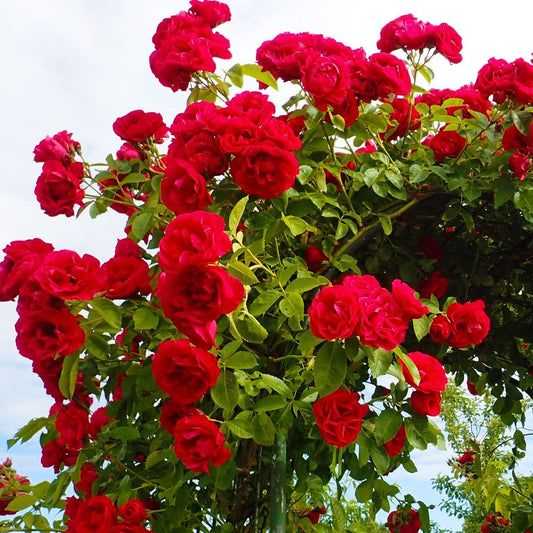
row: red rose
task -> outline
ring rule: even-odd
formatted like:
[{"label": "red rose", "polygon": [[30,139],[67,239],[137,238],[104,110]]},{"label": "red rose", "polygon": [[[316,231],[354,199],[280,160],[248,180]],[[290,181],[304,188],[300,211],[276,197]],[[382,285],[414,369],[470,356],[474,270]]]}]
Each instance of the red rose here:
[{"label": "red rose", "polygon": [[221,132],[219,145],[222,152],[226,154],[236,154],[243,151],[246,147],[252,144],[256,144],[258,141],[260,130],[258,125],[247,118],[241,117],[233,117],[224,122],[224,131]]},{"label": "red rose", "polygon": [[513,63],[516,70],[514,85],[514,95],[517,102],[527,105],[533,104],[533,65],[521,58],[517,58]]},{"label": "red rose", "polygon": [[128,142],[124,142],[116,153],[116,159],[119,161],[130,161],[136,159],[145,159],[144,155],[140,153],[138,149]]},{"label": "red rose", "polygon": [[441,23],[433,29],[433,34],[437,51],[452,63],[459,63],[462,59],[460,52],[462,48],[462,39],[455,29],[450,26],[446,23]]},{"label": "red rose", "polygon": [[12,242],[4,248],[5,258],[0,264],[0,301],[6,301],[14,299],[17,295],[22,284],[40,267],[45,256],[49,253],[53,251],[53,246],[37,238],[28,240]]},{"label": "red rose", "polygon": [[362,420],[369,410],[368,405],[359,403],[359,393],[351,393],[343,389],[337,389],[336,391],[316,401],[313,405],[313,412],[318,426],[323,437],[328,443],[336,446],[342,448],[355,441],[362,427]]},{"label": "red rose", "polygon": [[417,50],[425,47],[429,47],[431,41],[433,26],[432,24],[420,21],[411,14],[407,14],[401,16],[386,24],[380,31],[380,38],[377,43],[378,49],[383,52],[389,53],[397,49],[402,48],[409,50]]},{"label": "red rose", "polygon": [[56,474],[60,471],[62,465],[71,466],[76,463],[79,452],[78,450],[73,450],[69,449],[57,439],[55,439],[42,446],[41,463],[43,467],[53,467]]},{"label": "red rose", "polygon": [[351,291],[347,288],[341,285],[323,288],[316,296],[312,302],[308,311],[311,331],[316,337],[328,340],[333,340],[339,338],[348,338],[352,336],[359,319],[359,307],[356,299]]},{"label": "red rose", "polygon": [[425,315],[430,310],[418,300],[415,295],[415,291],[410,286],[398,279],[395,279],[392,284],[392,293],[400,307],[403,318],[407,321],[420,318]]},{"label": "red rose", "polygon": [[75,402],[71,401],[67,406],[58,411],[55,423],[55,429],[60,433],[59,441],[70,449],[81,449],[89,433],[89,421],[88,412],[84,409],[78,406]]},{"label": "red rose", "polygon": [[19,294],[16,308],[19,315],[34,311],[40,311],[44,309],[52,309],[60,311],[68,308],[66,308],[63,300],[51,294],[42,287],[38,280],[30,276],[21,286],[19,290]]},{"label": "red rose", "polygon": [[26,313],[19,318],[15,325],[17,333],[16,344],[20,354],[32,360],[40,360],[52,358],[56,355],[65,356],[70,355],[81,347],[85,340],[85,334],[79,325],[76,317],[67,311],[43,310],[42,311]]},{"label": "red rose", "polygon": [[150,282],[149,266],[143,259],[131,256],[126,256],[113,257],[101,266],[100,275],[101,289],[104,291],[107,298],[115,299],[132,298],[140,294],[145,295],[149,294],[152,289]]},{"label": "red rose", "polygon": [[434,153],[435,161],[438,163],[442,162],[446,157],[455,158],[459,157],[466,145],[466,139],[453,130],[449,131],[445,130],[440,130],[429,142],[430,147]]},{"label": "red rose", "polygon": [[228,5],[224,3],[213,0],[191,0],[190,3],[191,7],[189,11],[193,14],[203,19],[207,25],[213,28],[231,19],[231,13]]},{"label": "red rose", "polygon": [[311,245],[306,248],[305,253],[305,260],[308,267],[312,272],[316,272],[324,267],[325,263],[329,263],[329,259],[324,253],[321,249],[314,245]]},{"label": "red rose", "polygon": [[140,524],[147,519],[146,510],[142,502],[138,499],[131,499],[120,507],[119,506],[118,512],[119,516],[123,519],[130,524],[136,525]]},{"label": "red rose", "polygon": [[370,275],[349,275],[344,278],[342,283],[353,293],[356,299],[359,299],[363,297],[367,297],[371,294],[373,290],[382,288],[381,286],[375,277]]},{"label": "red rose", "polygon": [[474,87],[479,90],[482,96],[486,98],[492,95],[494,101],[498,104],[502,104],[507,96],[511,94],[514,86],[516,75],[515,66],[502,59],[491,58],[479,71]]},{"label": "red rose", "polygon": [[163,237],[160,242],[160,252],[158,258],[161,268],[166,271],[172,271],[182,267],[197,264],[207,264],[216,262],[225,254],[231,250],[231,242],[224,230],[226,221],[219,215],[203,211],[194,211],[194,212],[178,215],[168,226]]},{"label": "red rose", "polygon": [[80,146],[79,142],[73,140],[71,134],[64,130],[56,134],[52,137],[48,136],[37,145],[34,150],[34,162],[59,161],[67,168],[74,160],[74,156],[77,152]]},{"label": "red rose", "polygon": [[244,296],[244,287],[240,281],[226,272],[223,268],[216,266],[197,265],[184,267],[173,272],[162,273],[159,277],[157,288],[157,294],[166,317],[171,319],[179,330],[181,321],[198,324],[205,324],[233,311],[239,304]]},{"label": "red rose", "polygon": [[346,62],[343,58],[334,56],[324,56],[317,52],[309,55],[305,66],[303,70],[301,81],[304,89],[313,96],[317,108],[325,112],[330,104],[332,106],[341,104],[346,98],[350,83],[349,71]]},{"label": "red rose", "polygon": [[481,299],[473,302],[469,302],[462,304],[458,303],[454,303],[449,306],[446,313],[448,318],[451,323],[451,334],[448,343],[451,347],[458,348],[465,348],[474,345],[480,344],[487,335],[490,329],[490,320],[484,310],[485,304]]},{"label": "red rose", "polygon": [[254,194],[263,199],[271,199],[276,197],[293,186],[299,170],[299,165],[295,156],[290,152],[267,143],[248,146],[232,160],[230,167],[234,182],[247,194]]},{"label": "red rose", "polygon": [[439,360],[427,354],[419,352],[412,352],[407,355],[418,369],[420,376],[420,382],[416,385],[410,372],[401,359],[400,362],[403,375],[407,383],[419,391],[424,392],[442,391],[445,390],[447,379],[445,371]]},{"label": "red rose", "polygon": [[178,139],[171,143],[168,152],[168,165],[172,166],[174,159],[183,160],[187,161],[195,170],[207,179],[217,176],[225,172],[228,167],[227,155],[224,153],[219,141],[212,133],[205,131],[201,131],[189,139],[184,143]]},{"label": "red rose", "polygon": [[475,454],[471,452],[473,451],[469,449],[457,459],[457,462],[461,464],[466,464],[473,463],[475,460]]},{"label": "red rose", "polygon": [[142,110],[134,110],[123,116],[116,119],[113,125],[113,132],[125,141],[142,143],[152,136],[155,142],[162,142],[168,131],[168,127],[164,124],[161,114],[154,112],[145,112]]},{"label": "red rose", "polygon": [[528,135],[525,135],[518,130],[514,124],[505,130],[502,137],[502,146],[505,151],[517,150],[523,153],[523,154],[533,156],[533,122],[529,128]]},{"label": "red rose", "polygon": [[386,289],[380,287],[374,289],[366,296],[360,298],[358,302],[360,309],[360,318],[354,332],[360,337],[360,341],[367,346],[378,347],[388,350],[392,350],[404,340],[408,325],[404,318],[403,311],[394,296]]},{"label": "red rose", "polygon": [[170,127],[170,131],[174,136],[176,142],[179,141],[183,144],[201,132],[207,132],[214,133],[213,126],[220,119],[221,113],[220,109],[210,102],[200,101],[188,105],[182,113],[177,114],[173,122]]},{"label": "red rose", "polygon": [[168,340],[159,345],[157,351],[152,358],[152,371],[156,382],[163,392],[167,393],[178,403],[185,405],[191,404],[201,399],[206,392],[215,385],[220,373],[216,356],[207,351],[193,346],[188,339],[180,339],[176,340]]},{"label": "red rose", "polygon": [[50,216],[56,216],[63,214],[69,217],[74,215],[74,205],[83,205],[84,192],[81,188],[81,183],[84,173],[83,164],[79,162],[73,162],[67,167],[59,161],[55,160],[49,160],[44,163],[42,172],[36,181],[35,194],[41,207],[46,214]]},{"label": "red rose", "polygon": [[46,392],[49,395],[57,402],[61,402],[64,400],[64,396],[60,390],[59,386],[59,382],[62,370],[62,359],[57,359],[45,358],[43,359],[37,359],[32,361],[32,371],[41,378]]},{"label": "red rose", "polygon": [[405,427],[401,425],[396,435],[390,441],[386,442],[383,446],[386,452],[389,457],[393,457],[399,454],[403,450],[405,443],[406,438],[406,434]]},{"label": "red rose", "polygon": [[202,414],[200,410],[192,405],[183,405],[171,397],[163,405],[161,409],[160,422],[161,426],[168,432],[172,434],[174,430],[177,421],[182,418]]},{"label": "red rose", "polygon": [[54,296],[66,300],[74,299],[89,300],[93,298],[95,293],[100,289],[100,262],[94,257],[85,253],[81,258],[76,252],[69,250],[62,250],[49,253],[45,258],[41,266],[34,275],[44,289]]},{"label": "red rose", "polygon": [[80,472],[80,477],[78,481],[74,483],[77,492],[86,498],[90,498],[92,495],[92,486],[94,482],[100,477],[98,472],[92,463],[87,462],[82,465]]},{"label": "red rose", "polygon": [[522,181],[526,178],[527,174],[533,163],[531,158],[517,150],[509,157],[509,165],[513,171],[515,177]]},{"label": "red rose", "polygon": [[431,339],[439,344],[444,344],[448,340],[451,333],[451,324],[447,317],[443,315],[438,315],[433,318],[429,331]]},{"label": "red rose", "polygon": [[183,461],[186,467],[195,472],[204,472],[208,473],[210,470],[210,465],[219,466],[227,461],[231,456],[230,450],[225,447],[225,439],[223,434],[218,426],[204,415],[200,414],[189,417],[182,418],[177,421],[174,431],[174,450],[178,458]]},{"label": "red rose", "polygon": [[377,53],[372,55],[368,59],[368,65],[365,77],[365,88],[361,96],[363,100],[367,101],[379,98],[387,98],[391,93],[398,96],[410,94],[412,83],[409,74],[405,65],[401,60],[391,54],[383,53]]},{"label": "red rose", "polygon": [[108,533],[110,528],[117,524],[117,514],[116,509],[112,501],[107,496],[99,495],[88,499],[81,504],[78,509],[75,518],[76,533],[93,533],[97,531],[104,533]]},{"label": "red rose", "polygon": [[96,439],[98,434],[102,432],[103,428],[113,420],[113,419],[108,416],[106,410],[108,406],[102,406],[95,410],[92,414],[90,420],[89,429],[89,433],[92,439]]},{"label": "red rose", "polygon": [[421,298],[431,299],[431,295],[435,295],[435,297],[440,298],[447,292],[448,286],[448,280],[441,275],[441,271],[434,271],[427,280],[421,282],[420,285],[419,290]]},{"label": "red rose", "polygon": [[404,98],[395,97],[391,103],[394,109],[388,118],[390,123],[396,120],[397,124],[396,126],[390,125],[387,128],[387,132],[380,133],[380,136],[390,141],[394,140],[405,135],[408,129],[412,131],[420,128],[421,124],[419,119],[420,115],[416,109],[409,101]]},{"label": "red rose", "polygon": [[436,416],[440,414],[441,408],[441,393],[436,391],[426,392],[415,390],[411,396],[410,402],[413,409],[422,416]]},{"label": "red rose", "polygon": [[276,110],[275,105],[269,101],[267,94],[257,91],[242,91],[226,102],[226,108],[220,111],[223,115],[231,119],[228,123],[235,119],[239,119],[248,121],[258,126],[267,123],[273,116]]},{"label": "red rose", "polygon": [[201,210],[213,202],[206,186],[205,180],[192,165],[183,160],[174,159],[171,164],[165,171],[164,177],[161,182],[161,200],[172,211],[177,214],[187,213],[197,210]]},{"label": "red rose", "polygon": [[399,509],[388,514],[387,525],[390,533],[417,533],[420,529],[420,521],[419,514],[413,509],[405,510]]}]

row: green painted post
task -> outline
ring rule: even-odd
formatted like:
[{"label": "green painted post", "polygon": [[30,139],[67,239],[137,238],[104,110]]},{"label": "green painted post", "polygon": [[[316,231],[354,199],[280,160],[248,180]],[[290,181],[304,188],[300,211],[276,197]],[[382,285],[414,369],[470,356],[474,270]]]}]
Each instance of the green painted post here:
[{"label": "green painted post", "polygon": [[271,492],[270,529],[270,533],[285,533],[286,529],[286,495],[285,491],[286,485],[286,441],[285,436],[281,434],[277,434],[272,459]]}]

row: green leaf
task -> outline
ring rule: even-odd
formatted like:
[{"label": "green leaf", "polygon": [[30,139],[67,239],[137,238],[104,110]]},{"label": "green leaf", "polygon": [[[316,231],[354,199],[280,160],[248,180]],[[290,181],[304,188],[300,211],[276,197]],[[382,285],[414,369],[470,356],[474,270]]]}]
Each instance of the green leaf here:
[{"label": "green leaf", "polygon": [[317,231],[316,228],[310,225],[303,219],[292,215],[287,216],[282,213],[281,215],[283,221],[286,225],[293,236],[298,236],[307,231],[315,233]]},{"label": "green leaf", "polygon": [[413,327],[415,335],[418,341],[419,341],[429,333],[430,325],[431,327],[432,320],[429,316],[425,315],[418,319],[413,319],[412,324],[413,322]]},{"label": "green leaf", "polygon": [[255,367],[258,363],[255,355],[250,352],[246,351],[238,351],[229,356],[223,363],[225,367],[236,369],[250,369]]},{"label": "green leaf", "polygon": [[494,205],[495,209],[498,209],[500,207],[513,197],[516,189],[515,182],[508,178],[498,178],[493,184],[495,192]]},{"label": "green leaf", "polygon": [[290,388],[284,381],[277,377],[270,374],[261,373],[261,378],[265,385],[269,388],[274,390],[287,398],[292,399],[293,394]]},{"label": "green leaf", "polygon": [[19,441],[23,443],[27,441],[33,437],[37,432],[44,428],[48,425],[50,421],[48,417],[41,417],[39,418],[35,418],[31,420],[24,426],[18,430],[15,434],[13,438],[8,440],[8,448],[10,448]]},{"label": "green leaf", "polygon": [[267,446],[271,446],[274,442],[275,432],[275,428],[273,423],[269,416],[266,413],[262,412],[254,416],[252,420],[252,425],[253,439],[259,444]]},{"label": "green leaf", "polygon": [[337,343],[331,342],[323,345],[318,352],[315,361],[313,368],[314,379],[317,390],[322,397],[326,396],[339,388],[343,382],[347,371],[347,363],[345,353],[343,347]]},{"label": "green leaf", "polygon": [[385,234],[386,235],[390,235],[392,232],[392,223],[390,218],[387,214],[381,213],[378,216],[380,223]]},{"label": "green leaf", "polygon": [[143,212],[135,216],[132,223],[131,228],[131,233],[138,241],[142,240],[149,231],[152,225],[153,220],[154,216],[152,212]]},{"label": "green leaf", "polygon": [[140,438],[140,433],[135,427],[131,426],[123,426],[119,427],[113,428],[106,432],[106,436],[112,439],[116,439],[124,441],[133,440]]},{"label": "green leaf", "polygon": [[388,408],[383,411],[380,414],[375,420],[375,436],[377,444],[383,444],[394,438],[403,422],[403,418],[400,412],[393,409]]},{"label": "green leaf", "polygon": [[517,112],[513,110],[511,112],[511,118],[513,123],[520,133],[526,136],[528,136],[530,132],[530,128],[533,117],[531,113],[524,111],[519,111]]},{"label": "green leaf", "polygon": [[276,80],[271,73],[267,71],[263,71],[259,65],[255,64],[246,64],[241,66],[243,75],[251,77],[275,89],[278,90],[278,86]]},{"label": "green leaf", "polygon": [[10,501],[5,510],[16,512],[31,506],[39,500],[36,496],[28,494],[23,494],[25,495],[15,496],[13,500]]},{"label": "green leaf", "polygon": [[122,326],[122,318],[120,308],[111,301],[104,298],[97,298],[99,299],[94,299],[90,302],[90,306],[94,312],[98,315],[115,330],[120,330]]},{"label": "green leaf", "polygon": [[255,299],[249,306],[248,309],[251,314],[255,316],[258,316],[263,314],[270,309],[275,302],[282,296],[282,292],[275,290],[267,290],[267,291],[260,293]]},{"label": "green leaf", "polygon": [[330,119],[334,127],[341,131],[344,131],[345,127],[345,121],[343,117],[341,115],[329,113]]},{"label": "green leaf", "polygon": [[374,480],[371,478],[365,480],[357,486],[355,493],[358,502],[364,502],[369,501],[372,495]]},{"label": "green leaf", "polygon": [[230,370],[223,369],[214,387],[210,391],[212,399],[216,404],[224,409],[232,410],[237,405],[239,397],[239,390],[237,381],[234,374]]},{"label": "green leaf", "polygon": [[318,279],[313,277],[300,277],[302,278],[297,278],[288,284],[285,291],[290,292],[303,293],[327,283],[329,281],[325,278]]},{"label": "green leaf", "polygon": [[137,330],[142,330],[155,329],[159,322],[159,314],[154,310],[150,308],[145,307],[141,307],[136,309],[133,315],[134,325]]},{"label": "green leaf", "polygon": [[145,182],[147,181],[147,177],[143,174],[139,173],[131,173],[126,176],[120,180],[120,182],[121,186],[125,184],[133,184]]},{"label": "green leaf", "polygon": [[225,423],[232,433],[233,433],[239,438],[245,438],[243,439],[253,438],[254,428],[252,424],[252,415],[253,415],[251,411],[243,411],[237,415],[234,419],[226,421]]},{"label": "green leaf", "polygon": [[332,499],[330,503],[331,507],[333,522],[333,527],[335,531],[344,531],[346,523],[346,515],[345,510],[343,504],[339,501]]},{"label": "green leaf", "polygon": [[413,381],[417,386],[420,382],[420,374],[418,369],[413,361],[397,347],[394,351],[407,368],[413,379]]},{"label": "green leaf", "polygon": [[374,378],[376,378],[387,373],[393,360],[393,356],[391,352],[379,348],[372,351],[368,356],[370,370]]},{"label": "green leaf", "polygon": [[110,347],[108,343],[108,340],[105,336],[95,333],[87,336],[85,342],[85,348],[88,353],[92,356],[98,359],[103,360],[108,359],[110,351]]},{"label": "green leaf", "polygon": [[228,273],[240,280],[244,285],[253,285],[259,282],[253,271],[247,266],[245,264],[238,261],[233,261],[227,265]]},{"label": "green leaf", "polygon": [[226,73],[228,77],[234,85],[238,87],[238,88],[242,88],[243,84],[243,75],[242,66],[237,63],[230,68]]},{"label": "green leaf", "polygon": [[416,448],[423,450],[427,449],[427,442],[422,433],[418,424],[415,424],[412,418],[407,418],[409,419],[405,419],[404,424],[406,432],[407,440]]},{"label": "green leaf", "polygon": [[255,317],[249,314],[242,314],[234,318],[234,325],[241,337],[245,340],[252,343],[262,343],[268,336],[268,332],[259,322]]},{"label": "green leaf", "polygon": [[315,170],[314,168],[308,165],[301,165],[300,168],[297,178],[298,182],[302,184],[303,185],[307,183],[312,180],[313,176],[314,176]]},{"label": "green leaf", "polygon": [[375,466],[379,474],[381,475],[388,471],[390,464],[390,460],[385,450],[382,448],[371,447],[370,450],[370,455]]},{"label": "green leaf", "polygon": [[231,234],[234,235],[237,233],[237,228],[241,220],[248,202],[249,197],[245,196],[238,201],[233,208],[230,213],[228,221],[228,228]]},{"label": "green leaf", "polygon": [[79,353],[74,353],[63,358],[62,368],[59,383],[59,389],[65,398],[69,399],[73,396],[78,375],[79,357]]},{"label": "green leaf", "polygon": [[256,412],[270,411],[277,410],[283,408],[287,405],[287,399],[282,396],[278,395],[272,395],[265,397],[258,400],[253,407]]},{"label": "green leaf", "polygon": [[410,165],[409,174],[409,182],[412,184],[417,184],[422,182],[426,180],[430,173],[428,169],[423,169],[420,165],[416,164]]}]

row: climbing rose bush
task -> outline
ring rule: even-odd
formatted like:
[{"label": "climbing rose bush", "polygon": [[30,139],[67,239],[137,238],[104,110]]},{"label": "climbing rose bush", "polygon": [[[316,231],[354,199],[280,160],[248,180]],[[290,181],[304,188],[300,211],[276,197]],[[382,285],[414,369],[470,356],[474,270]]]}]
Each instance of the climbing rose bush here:
[{"label": "climbing rose bush", "polygon": [[[49,414],[22,427],[9,444],[39,436],[43,467],[52,469],[56,478],[34,486],[4,465],[0,498],[2,513],[16,513],[8,527],[74,531],[267,531],[352,530],[353,492],[373,518],[380,511],[388,512],[387,527],[392,533],[430,531],[430,507],[386,479],[394,469],[417,470],[410,452],[446,446],[435,418],[441,411],[441,396],[450,380],[496,397],[495,410],[509,426],[523,419],[522,393],[531,389],[530,314],[532,253],[529,234],[533,220],[532,155],[533,66],[525,60],[488,59],[473,83],[456,89],[431,87],[430,60],[462,61],[462,38],[448,24],[423,22],[408,13],[384,25],[374,54],[319,34],[284,32],[258,45],[255,64],[231,64],[230,42],[217,28],[232,18],[228,5],[214,0],[191,0],[189,8],[165,19],[155,29],[149,67],[163,86],[188,93],[187,105],[173,117],[139,109],[108,120],[121,146],[102,163],[85,162],[77,136],[65,130],[44,139],[35,147],[37,201],[48,216],[103,216],[110,208],[125,217],[113,257],[98,259],[81,251],[61,250],[38,238],[8,242],[0,266],[0,300],[17,302],[16,343],[52,399]],[[284,105],[275,105],[278,83],[291,82],[292,95]],[[513,509],[513,523],[532,526],[526,509]],[[47,519],[49,509],[64,511],[54,525]]]}]

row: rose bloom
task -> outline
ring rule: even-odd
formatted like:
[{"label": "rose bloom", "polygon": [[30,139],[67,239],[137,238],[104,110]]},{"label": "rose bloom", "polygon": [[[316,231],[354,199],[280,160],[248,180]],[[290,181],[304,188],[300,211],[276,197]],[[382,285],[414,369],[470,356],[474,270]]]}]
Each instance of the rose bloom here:
[{"label": "rose bloom", "polygon": [[353,335],[359,319],[359,307],[356,299],[350,290],[341,285],[323,288],[316,296],[308,309],[311,332],[317,337],[331,341],[340,338],[348,338]]},{"label": "rose bloom", "polygon": [[533,156],[533,122],[529,128],[528,136],[521,133],[515,125],[511,126],[504,131],[502,138],[502,146],[505,151],[517,150],[523,154]]},{"label": "rose bloom", "polygon": [[429,331],[431,339],[439,344],[444,344],[448,340],[451,333],[451,324],[447,317],[443,315],[438,315],[433,318]]},{"label": "rose bloom", "polygon": [[227,21],[231,20],[231,14],[229,6],[225,3],[214,0],[191,0],[190,3],[191,7],[189,12],[203,19],[207,25],[213,28]]},{"label": "rose bloom", "polygon": [[342,448],[355,441],[362,427],[362,420],[369,411],[369,407],[365,404],[359,404],[359,393],[351,393],[344,389],[337,389],[336,391],[316,401],[313,405],[313,412],[318,426],[323,437],[328,443],[336,446]]},{"label": "rose bloom", "polygon": [[118,508],[118,512],[119,516],[127,522],[136,525],[140,524],[147,519],[147,515],[146,510],[142,502],[138,499],[131,499]]},{"label": "rose bloom", "polygon": [[487,98],[492,95],[494,102],[498,104],[502,104],[508,95],[512,94],[512,90],[514,86],[516,75],[516,71],[513,65],[502,59],[491,58],[479,71],[474,87],[479,90],[483,97]]},{"label": "rose bloom", "polygon": [[204,472],[208,473],[210,470],[210,465],[219,466],[231,458],[231,451],[225,447],[225,439],[222,432],[215,422],[211,421],[204,414],[200,414],[189,417],[182,418],[177,421],[174,431],[174,450],[178,458],[183,461],[186,467],[195,472]]},{"label": "rose bloom", "polygon": [[533,102],[533,65],[529,62],[521,58],[517,58],[513,63],[516,70],[516,75],[513,88],[516,101],[526,105],[531,105]]},{"label": "rose bloom", "polygon": [[15,325],[17,333],[16,344],[21,355],[35,361],[52,358],[56,355],[65,356],[70,355],[81,347],[85,340],[85,334],[79,325],[76,317],[69,312],[46,309],[41,311],[26,313],[19,318]]},{"label": "rose bloom", "polygon": [[402,48],[409,50],[418,50],[425,47],[429,47],[431,43],[433,25],[429,23],[420,21],[411,14],[407,14],[401,16],[386,24],[380,31],[380,38],[377,43],[378,49],[383,52],[389,53],[397,49]]},{"label": "rose bloom", "polygon": [[68,467],[74,465],[76,462],[79,454],[79,450],[73,450],[69,449],[57,439],[55,439],[42,446],[41,463],[44,468],[53,467],[56,474],[60,471],[63,465]]},{"label": "rose bloom", "polygon": [[44,163],[42,172],[37,180],[34,192],[41,207],[46,214],[50,216],[56,216],[63,214],[69,217],[74,215],[74,205],[83,205],[84,192],[81,188],[81,181],[84,175],[83,163],[77,162],[73,162],[67,167],[59,161],[55,160],[49,160]]},{"label": "rose bloom", "polygon": [[290,152],[268,143],[255,144],[247,147],[232,160],[230,167],[234,182],[247,194],[253,194],[263,199],[271,199],[276,197],[293,186],[299,170],[299,165],[295,156]]},{"label": "rose bloom", "polygon": [[96,439],[99,433],[101,433],[104,427],[112,421],[113,419],[108,416],[106,410],[108,406],[102,406],[95,410],[92,414],[90,418],[89,429],[89,434],[92,439]]},{"label": "rose bloom", "polygon": [[418,300],[415,295],[415,291],[410,286],[398,279],[395,279],[392,284],[392,293],[400,307],[404,320],[408,321],[420,318],[425,315],[430,310]]},{"label": "rose bloom", "polygon": [[419,514],[414,509],[410,509],[407,516],[406,511],[397,510],[390,513],[387,519],[387,526],[390,533],[417,533],[420,529],[420,521]]},{"label": "rose bloom", "polygon": [[441,54],[452,63],[459,63],[462,59],[460,52],[462,48],[462,39],[455,29],[446,23],[441,23],[433,29],[433,35],[437,52]]},{"label": "rose bloom", "polygon": [[199,401],[208,390],[214,386],[220,374],[216,356],[205,350],[194,347],[188,339],[179,339],[177,340],[168,340],[159,345],[157,351],[152,358],[152,371],[156,382],[163,392],[167,393],[178,403],[186,405]]},{"label": "rose bloom", "polygon": [[462,152],[466,145],[466,139],[453,130],[449,131],[445,130],[440,130],[429,142],[430,147],[434,153],[435,161],[438,163],[442,162],[446,157],[457,158]]},{"label": "rose bloom", "polygon": [[485,303],[481,300],[465,303],[464,304],[454,303],[449,306],[446,312],[448,318],[451,323],[451,334],[448,343],[451,347],[458,348],[465,348],[474,345],[480,344],[487,335],[490,329],[490,320],[484,311]]},{"label": "rose bloom", "polygon": [[446,386],[447,378],[444,368],[439,360],[432,356],[421,352],[410,352],[407,355],[417,367],[420,375],[420,382],[416,385],[410,372],[401,359],[400,362],[403,376],[408,384],[412,386],[417,390],[423,392],[444,391]]},{"label": "rose bloom", "polygon": [[314,245],[311,245],[306,248],[305,253],[305,260],[308,267],[312,272],[316,272],[322,268],[323,268],[326,263],[329,263],[329,259],[324,253],[321,249]]},{"label": "rose bloom", "polygon": [[167,127],[164,123],[161,114],[154,112],[146,112],[142,110],[134,110],[123,116],[116,119],[113,125],[113,132],[125,141],[142,143],[152,136],[156,142],[162,142],[168,131]]},{"label": "rose bloom", "polygon": [[238,279],[230,275],[222,268],[218,266],[195,265],[184,267],[173,272],[162,273],[159,277],[157,288],[157,295],[161,303],[165,317],[171,319],[179,330],[181,321],[204,324],[217,319],[222,315],[232,312],[240,303],[244,295],[244,287]]},{"label": "rose bloom", "polygon": [[64,130],[52,136],[53,137],[48,136],[37,145],[34,150],[34,162],[59,161],[67,168],[74,160],[73,156],[74,156],[80,147],[80,143],[72,139],[72,134]]},{"label": "rose bloom", "polygon": [[178,215],[167,227],[164,235],[160,242],[160,252],[158,258],[159,264],[164,271],[171,271],[187,265],[214,263],[231,250],[231,242],[224,230],[226,221],[220,215],[203,211],[194,211],[194,212]]},{"label": "rose bloom", "polygon": [[386,442],[383,446],[386,452],[389,457],[393,457],[399,454],[403,450],[405,443],[406,439],[406,435],[405,426],[401,425],[396,435],[390,441]]},{"label": "rose bloom", "polygon": [[441,298],[447,291],[449,283],[447,279],[441,275],[441,271],[434,271],[427,280],[420,282],[419,292],[421,297],[422,298],[430,299],[432,294],[436,296],[434,297]]},{"label": "rose bloom", "polygon": [[53,295],[64,300],[76,299],[85,300],[91,300],[100,288],[100,264],[97,258],[85,253],[81,258],[76,252],[69,250],[61,250],[49,253],[44,259],[42,265],[34,274],[35,279],[40,283],[43,288]]},{"label": "rose bloom", "polygon": [[426,392],[415,390],[411,396],[410,402],[413,409],[415,411],[422,416],[436,416],[440,414],[441,408],[441,393],[436,391]]},{"label": "rose bloom", "polygon": [[92,463],[86,461],[82,466],[80,470],[80,477],[78,481],[73,483],[78,494],[80,494],[86,498],[91,497],[92,495],[92,486],[94,482],[100,477],[98,472]]},{"label": "rose bloom", "polygon": [[75,522],[76,533],[93,533],[97,531],[106,532],[113,526],[117,524],[117,511],[112,501],[106,496],[102,495],[98,495],[88,499],[81,503],[76,513]]},{"label": "rose bloom", "polygon": [[462,454],[457,460],[458,463],[462,464],[466,464],[473,463],[475,460],[475,454],[469,449],[467,449],[466,453]]},{"label": "rose bloom", "polygon": [[42,287],[38,280],[30,276],[21,286],[19,290],[19,294],[16,308],[19,315],[30,312],[36,311],[40,311],[43,309],[52,309],[60,311],[68,308],[65,305],[63,300],[51,294]]},{"label": "rose bloom", "polygon": [[385,53],[377,53],[372,55],[368,59],[368,66],[365,68],[363,89],[358,93],[358,89],[357,84],[354,88],[354,81],[352,78],[352,86],[360,98],[366,102],[379,98],[387,98],[391,93],[398,96],[410,94],[412,83],[409,74],[405,65],[402,61],[393,55]]},{"label": "rose bloom", "polygon": [[160,423],[163,428],[169,433],[173,434],[176,423],[181,418],[202,414],[202,413],[199,409],[192,405],[183,405],[171,397],[165,402],[161,408]]},{"label": "rose bloom", "polygon": [[55,429],[60,433],[59,441],[71,449],[81,449],[89,433],[89,418],[87,410],[78,406],[76,402],[71,401],[68,405],[59,411],[55,423]]},{"label": "rose bloom", "polygon": [[226,108],[220,111],[223,115],[232,119],[240,119],[245,120],[257,125],[264,125],[268,120],[272,118],[276,110],[275,105],[269,101],[267,94],[257,91],[242,91],[226,102]]},{"label": "rose bloom", "polygon": [[139,294],[146,295],[150,293],[152,289],[150,282],[149,266],[143,259],[131,256],[118,256],[110,259],[101,266],[100,275],[101,289],[105,292],[105,296],[112,299],[133,298]]},{"label": "rose bloom", "polygon": [[205,180],[192,165],[183,160],[173,159],[171,165],[165,169],[164,177],[161,182],[161,200],[166,206],[176,214],[181,214],[203,209],[212,203],[212,199],[207,189]]},{"label": "rose bloom", "polygon": [[170,131],[175,138],[174,141],[183,144],[201,132],[208,132],[214,134],[213,127],[221,117],[221,110],[211,102],[200,101],[189,104],[184,111],[176,115],[170,127]]},{"label": "rose bloom", "polygon": [[13,241],[3,249],[5,257],[0,264],[0,301],[5,301],[12,300],[18,295],[21,285],[40,267],[45,256],[49,253],[53,251],[53,246],[37,238],[19,241]]},{"label": "rose bloom", "polygon": [[405,135],[408,129],[412,131],[419,129],[421,124],[419,119],[420,115],[416,108],[409,103],[405,98],[401,98],[395,97],[392,102],[390,102],[394,109],[394,111],[388,116],[389,122],[395,121],[399,124],[395,126],[389,125],[386,132],[380,134],[381,137],[389,141],[394,140]]},{"label": "rose bloom", "polygon": [[358,299],[369,296],[375,289],[380,289],[381,285],[373,275],[350,275],[343,278],[342,284],[348,288],[354,295]]}]

